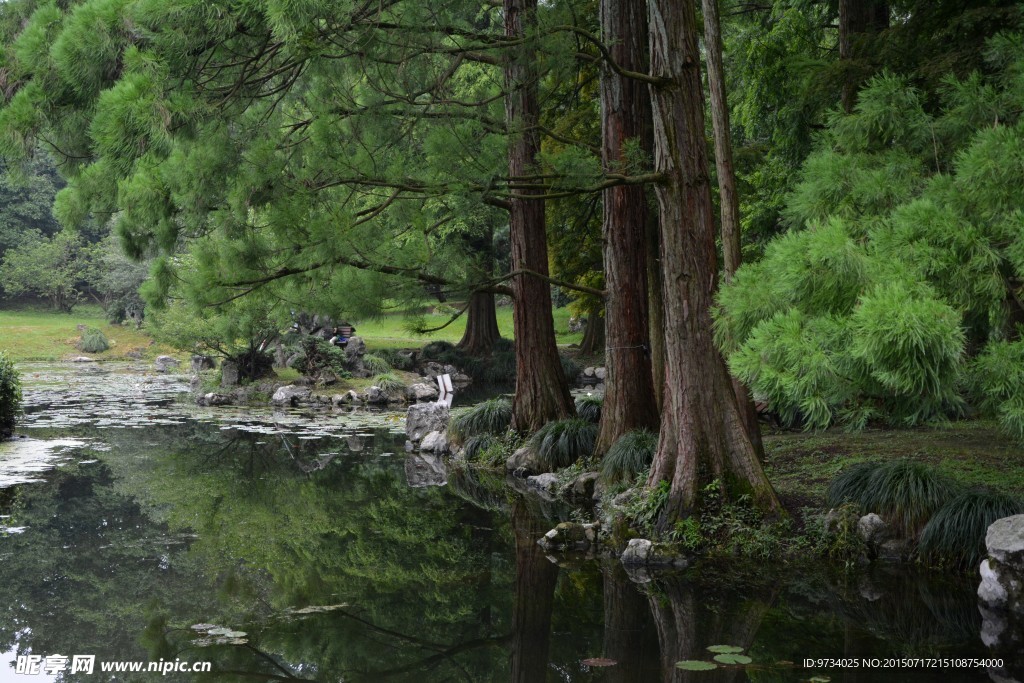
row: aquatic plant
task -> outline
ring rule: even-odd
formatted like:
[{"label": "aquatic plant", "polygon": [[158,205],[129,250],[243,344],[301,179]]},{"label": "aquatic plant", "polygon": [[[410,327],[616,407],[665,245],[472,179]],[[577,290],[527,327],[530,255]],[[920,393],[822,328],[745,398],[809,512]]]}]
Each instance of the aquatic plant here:
[{"label": "aquatic plant", "polygon": [[20,379],[12,360],[4,353],[0,351],[0,438],[5,438],[13,433],[16,417],[20,412],[22,397]]},{"label": "aquatic plant", "polygon": [[910,459],[903,458],[881,463],[866,463],[858,465],[839,475],[829,488],[829,504],[836,505],[846,502],[857,502],[864,512],[875,512],[888,522],[900,528],[906,536],[914,536],[935,512],[951,497],[957,494],[957,488],[953,482],[924,464]]},{"label": "aquatic plant", "polygon": [[945,503],[928,522],[922,533],[919,549],[920,557],[929,564],[954,566],[964,569],[975,569],[985,555],[985,537],[988,526],[1003,517],[1024,513],[1024,501],[1007,495],[982,489],[977,489],[962,493]]},{"label": "aquatic plant", "polygon": [[392,368],[390,363],[379,355],[371,354],[367,354],[362,357],[364,366],[368,372],[374,375],[380,375],[391,372]]},{"label": "aquatic plant", "polygon": [[575,399],[575,404],[577,415],[581,418],[596,424],[600,421],[601,411],[603,404],[603,396],[589,394],[580,396]]},{"label": "aquatic plant", "polygon": [[83,332],[77,346],[78,349],[87,353],[99,353],[107,350],[110,346],[109,342],[101,330],[91,327],[87,327]]},{"label": "aquatic plant", "polygon": [[511,401],[506,398],[494,398],[479,403],[451,420],[451,436],[457,441],[484,434],[498,435],[506,431],[511,423],[512,413]]},{"label": "aquatic plant", "polygon": [[615,483],[634,479],[639,474],[649,470],[657,447],[658,437],[657,433],[644,429],[628,431],[616,441],[609,449],[602,461],[602,477],[606,482]]},{"label": "aquatic plant", "polygon": [[555,469],[569,466],[579,458],[592,454],[597,436],[597,425],[580,418],[571,418],[547,423],[531,437],[530,444],[536,452],[539,462],[548,469]]}]

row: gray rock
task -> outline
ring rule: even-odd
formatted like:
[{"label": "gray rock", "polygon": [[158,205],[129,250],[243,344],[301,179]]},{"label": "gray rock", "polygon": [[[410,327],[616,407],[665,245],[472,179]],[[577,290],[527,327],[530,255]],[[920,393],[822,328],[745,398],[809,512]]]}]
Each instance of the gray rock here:
[{"label": "gray rock", "polygon": [[197,397],[196,401],[198,405],[207,406],[216,406],[231,405],[232,401],[232,396],[230,395],[215,393],[208,393]]},{"label": "gray rock", "polygon": [[405,462],[405,472],[408,485],[415,488],[421,488],[446,485],[447,481],[447,472],[441,456],[429,453],[420,453],[407,456]]},{"label": "gray rock", "polygon": [[546,493],[553,495],[557,493],[559,486],[559,479],[557,475],[553,473],[543,473],[541,474],[527,477],[526,482],[531,487]]},{"label": "gray rock", "polygon": [[93,358],[82,356],[71,358],[71,362],[78,363],[92,363],[97,362]]},{"label": "gray rock", "polygon": [[345,351],[347,358],[351,361],[366,354],[366,348],[365,341],[359,336],[353,336],[348,341],[345,347]]},{"label": "gray rock", "polygon": [[652,554],[653,548],[653,544],[650,540],[644,539],[631,539],[619,560],[625,565],[646,565]]},{"label": "gray rock", "polygon": [[432,361],[426,363],[423,367],[424,376],[431,380],[436,380],[437,376],[445,374],[445,368],[442,364]]},{"label": "gray rock", "polygon": [[880,544],[888,538],[888,527],[882,518],[874,513],[870,513],[858,519],[857,528],[858,533],[863,540],[870,545],[874,546]]},{"label": "gray rock", "polygon": [[607,371],[605,367],[599,367],[594,370],[594,375],[597,379],[602,381],[606,379]]},{"label": "gray rock", "polygon": [[998,607],[1005,606],[1010,597],[1010,592],[1013,588],[1012,580],[1005,571],[1001,571],[998,562],[993,562],[988,558],[982,561],[979,570],[982,579],[977,592],[980,601],[988,605]]},{"label": "gray rock", "polygon": [[597,472],[585,472],[570,483],[569,490],[574,499],[583,500],[593,498],[597,482],[601,475]]},{"label": "gray rock", "polygon": [[361,403],[358,393],[353,390],[349,390],[343,394],[336,394],[331,397],[331,403],[336,406],[343,405],[357,405]]},{"label": "gray rock", "polygon": [[446,430],[451,415],[448,406],[435,403],[412,404],[408,409],[406,417],[406,433],[408,440],[418,444],[429,432]]},{"label": "gray rock", "polygon": [[599,393],[603,393],[606,389],[606,385],[602,382],[600,382],[593,387],[594,392]]},{"label": "gray rock", "polygon": [[525,476],[538,473],[543,469],[534,451],[528,447],[524,447],[517,450],[510,456],[506,462],[506,470],[518,476]]},{"label": "gray rock", "polygon": [[989,555],[1000,563],[1024,576],[1024,514],[999,519],[989,526],[986,536],[986,545]]},{"label": "gray rock", "polygon": [[568,549],[586,549],[592,541],[588,540],[584,525],[572,522],[562,522],[545,534],[538,542],[545,550]]},{"label": "gray rock", "polygon": [[215,360],[211,356],[195,354],[191,356],[191,369],[192,373],[196,374],[206,370],[214,369],[216,366]]},{"label": "gray rock", "polygon": [[375,405],[385,404],[389,402],[388,394],[378,386],[374,385],[367,388],[361,398],[365,403]]},{"label": "gray rock", "polygon": [[311,395],[311,391],[309,388],[292,385],[286,385],[276,390],[271,399],[272,404],[276,406],[292,406],[296,405],[301,401],[308,401]]},{"label": "gray rock", "polygon": [[165,373],[178,368],[180,365],[180,361],[172,357],[164,355],[160,355],[154,361],[154,368],[159,372]]},{"label": "gray rock", "polygon": [[238,385],[240,377],[238,365],[234,361],[225,360],[221,366],[221,387],[233,387]]},{"label": "gray rock", "polygon": [[365,445],[363,438],[357,435],[350,435],[346,437],[346,445],[351,452],[363,452]]},{"label": "gray rock", "polygon": [[449,449],[449,444],[447,436],[444,431],[433,431],[424,436],[420,444],[419,449],[421,453],[433,453],[439,455],[447,453]]},{"label": "gray rock", "polygon": [[582,376],[590,378],[595,376],[595,368],[591,366],[592,367],[586,367],[583,371]]},{"label": "gray rock", "polygon": [[410,402],[433,401],[437,399],[440,394],[436,385],[423,382],[412,385],[406,388],[406,397]]},{"label": "gray rock", "polygon": [[457,372],[451,376],[453,387],[461,389],[466,387],[472,384],[472,379],[468,374]]},{"label": "gray rock", "polygon": [[909,560],[913,553],[913,544],[911,540],[907,539],[889,539],[880,543],[877,548],[877,559],[887,562],[904,562]]}]

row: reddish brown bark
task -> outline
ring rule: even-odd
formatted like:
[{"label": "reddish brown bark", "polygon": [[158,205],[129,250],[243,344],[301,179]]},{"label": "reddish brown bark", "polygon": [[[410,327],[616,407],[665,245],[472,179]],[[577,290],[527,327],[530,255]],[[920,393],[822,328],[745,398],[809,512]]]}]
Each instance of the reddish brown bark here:
[{"label": "reddish brown bark", "polygon": [[472,294],[467,312],[467,322],[464,334],[457,346],[461,350],[470,355],[480,356],[489,354],[500,337],[496,316],[496,308],[493,294],[476,292]]},{"label": "reddish brown bark", "polygon": [[511,680],[515,683],[533,683],[547,680],[548,657],[554,597],[559,571],[558,565],[548,560],[542,548],[536,541],[549,526],[530,517],[525,505],[521,500],[513,504],[512,515],[516,549],[516,588],[513,607],[511,646]]},{"label": "reddish brown bark", "polygon": [[[635,429],[657,427],[658,418],[652,374],[647,291],[646,235],[647,207],[643,186],[620,186],[604,190],[603,236],[606,291],[606,386],[595,453],[602,456],[625,432]],[[649,134],[650,104],[645,85],[635,79],[625,78],[605,64],[601,77],[602,159],[606,172],[626,171],[626,147],[630,140],[639,143]],[[611,58],[621,68],[635,72],[646,72],[646,0],[600,0],[602,39],[608,47]]]},{"label": "reddish brown bark", "polygon": [[590,356],[603,353],[605,349],[606,339],[606,324],[605,319],[595,307],[589,314],[586,319],[587,323],[580,345],[579,353],[583,356]]},{"label": "reddish brown bark", "polygon": [[710,310],[717,282],[716,231],[712,208],[705,140],[703,93],[697,38],[696,15],[693,0],[650,0],[651,73],[667,84],[651,87],[655,143],[655,170],[667,179],[656,188],[660,210],[661,255],[665,319],[666,389],[658,449],[647,484],[652,487],[662,480],[670,481],[669,497],[661,519],[663,529],[696,510],[702,488],[716,479],[728,497],[747,492],[756,506],[768,512],[781,512],[781,507],[750,443],[723,359],[713,344]]},{"label": "reddish brown bark", "polygon": [[[740,215],[736,178],[733,160],[729,114],[726,97],[721,32],[717,0],[702,0],[702,11],[704,20],[705,48],[714,138],[716,168],[719,188],[721,221],[721,236],[724,266],[723,277],[725,283],[729,283],[742,261]],[[756,408],[747,387],[733,376],[732,384],[746,429],[759,460],[764,461],[764,450]]]},{"label": "reddish brown bark", "polygon": [[888,2],[876,0],[839,0],[838,14],[839,36],[839,57],[841,62],[847,62],[847,71],[843,79],[841,102],[844,112],[851,113],[856,100],[856,92],[862,81],[862,74],[850,64],[863,56],[863,50],[858,43],[862,42],[865,34],[877,33],[889,27],[890,8]]},{"label": "reddish brown bark", "polygon": [[[512,423],[512,428],[521,432],[535,431],[549,421],[574,415],[575,410],[557,351],[549,285],[541,278],[518,274],[512,281],[514,300],[513,314],[517,368]],[[540,150],[538,86],[535,50],[529,40],[505,62],[506,120],[511,137],[509,148],[509,175],[515,179],[536,173],[536,160]],[[544,201],[539,199],[511,198],[510,203],[510,234],[513,271],[528,270],[548,276],[548,266]],[[512,41],[527,38],[536,24],[537,0],[504,0],[505,33]],[[540,194],[543,190],[522,190],[522,194]]]}]

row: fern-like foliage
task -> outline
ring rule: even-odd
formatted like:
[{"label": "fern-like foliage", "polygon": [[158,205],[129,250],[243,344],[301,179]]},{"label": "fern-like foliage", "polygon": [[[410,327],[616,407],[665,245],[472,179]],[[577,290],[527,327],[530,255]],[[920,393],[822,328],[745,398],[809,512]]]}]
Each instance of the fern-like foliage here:
[{"label": "fern-like foliage", "polygon": [[485,435],[499,435],[505,433],[511,424],[512,412],[512,405],[510,400],[506,398],[495,398],[479,403],[451,419],[450,432],[453,440],[462,441],[474,436]]},{"label": "fern-like foliage", "polygon": [[602,478],[609,483],[615,483],[634,480],[639,474],[649,470],[657,448],[658,437],[657,433],[644,429],[628,432],[618,439],[609,449],[602,461]]},{"label": "fern-like foliage", "polygon": [[595,424],[599,423],[603,404],[603,396],[588,394],[579,396],[574,401],[577,414],[580,418],[586,420]]},{"label": "fern-like foliage", "polygon": [[537,454],[538,460],[544,467],[552,470],[570,466],[579,459],[593,453],[597,435],[597,425],[578,417],[551,422],[545,425],[531,437],[530,444]]},{"label": "fern-like foliage", "polygon": [[982,490],[973,490],[958,495],[942,505],[928,522],[922,533],[919,548],[920,557],[930,564],[952,566],[967,570],[975,570],[985,555],[985,538],[988,526],[1000,518],[1024,513],[1024,501],[1003,494]]}]

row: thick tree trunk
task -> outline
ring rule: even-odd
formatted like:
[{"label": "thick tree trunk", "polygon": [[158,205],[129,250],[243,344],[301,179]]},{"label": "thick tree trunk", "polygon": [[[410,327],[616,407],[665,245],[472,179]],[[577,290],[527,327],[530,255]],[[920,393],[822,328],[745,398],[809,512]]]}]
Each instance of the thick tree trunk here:
[{"label": "thick tree trunk", "polygon": [[[662,298],[663,287],[660,254],[660,221],[657,211],[649,211],[646,232],[647,236],[648,262],[648,293],[650,325],[649,324],[652,361],[652,372],[656,403],[659,413],[663,415],[663,403],[665,376],[664,315],[664,306]],[[653,138],[650,149],[653,157]]]},{"label": "thick tree trunk", "polygon": [[602,680],[606,683],[632,683],[636,681],[655,680],[657,676],[659,647],[646,596],[639,592],[637,584],[630,581],[620,561],[612,561],[602,566],[603,582],[604,629],[603,656],[618,663],[608,668],[606,676]]},{"label": "thick tree trunk", "polygon": [[[721,31],[717,0],[702,0],[705,35],[705,50],[714,136],[715,158],[720,197],[721,221],[721,236],[724,266],[723,275],[725,283],[729,283],[742,261],[740,215],[735,171],[733,161],[729,115],[726,96]],[[755,406],[747,387],[733,376],[732,384],[746,429],[759,460],[764,461],[764,448]]]},{"label": "thick tree trunk", "polygon": [[[838,14],[839,32],[839,59],[844,62],[852,62],[861,56],[858,41],[863,39],[863,34],[877,33],[889,27],[890,6],[888,2],[877,0],[839,0]],[[852,112],[856,99],[856,93],[863,79],[848,65],[848,71],[844,76],[841,95],[841,105],[846,113]]]},{"label": "thick tree trunk", "polygon": [[464,334],[457,347],[469,355],[482,356],[489,354],[500,337],[496,316],[496,308],[493,294],[476,292],[471,295],[467,315],[466,328]]},{"label": "thick tree trunk", "polygon": [[[541,278],[518,274],[512,281],[514,297],[514,328],[517,368],[512,423],[512,428],[521,432],[535,431],[549,421],[574,415],[575,410],[557,351],[549,284]],[[509,148],[509,175],[514,179],[537,173],[536,159],[540,151],[538,85],[535,50],[529,41],[505,63],[506,121],[512,138]],[[524,269],[548,276],[548,264],[544,201],[514,197],[510,202],[510,235],[513,271]],[[511,40],[522,40],[536,23],[537,0],[504,0],[505,34]],[[540,190],[519,190],[523,194],[538,194]]]},{"label": "thick tree trunk", "polygon": [[[606,291],[606,386],[595,453],[600,456],[626,432],[636,428],[657,428],[658,418],[652,374],[647,291],[646,237],[647,209],[643,186],[619,186],[604,190],[603,236]],[[626,145],[629,140],[642,141],[649,126],[650,112],[649,100],[643,83],[620,75],[605,64],[601,80],[602,136],[602,160],[606,172],[626,172]],[[646,0],[600,0],[602,38],[616,64],[629,71],[646,72]]]},{"label": "thick tree trunk", "polygon": [[606,324],[605,317],[601,315],[599,310],[596,307],[588,313],[586,327],[580,345],[579,353],[583,356],[591,356],[604,352],[606,341]]},{"label": "thick tree trunk", "polygon": [[516,548],[516,588],[513,607],[510,680],[516,683],[533,683],[547,680],[550,636],[554,597],[559,571],[558,565],[548,560],[543,550],[536,541],[548,527],[531,518],[523,501],[517,501],[513,504],[512,517]]},{"label": "thick tree trunk", "polygon": [[[464,334],[457,347],[469,355],[482,356],[490,354],[494,345],[501,337],[497,322],[495,301],[493,293],[474,292],[471,296],[467,312],[466,327]],[[494,267],[493,229],[489,229],[467,243],[468,248],[475,254],[479,255],[480,279],[486,281],[492,279]]]},{"label": "thick tree trunk", "polygon": [[747,492],[760,510],[781,514],[781,507],[749,440],[723,359],[713,344],[710,312],[717,281],[715,234],[704,134],[703,92],[700,73],[694,0],[650,0],[651,73],[667,84],[651,87],[655,137],[655,169],[667,179],[657,187],[660,215],[661,253],[665,315],[666,388],[658,449],[647,484],[652,487],[662,480],[671,481],[669,496],[660,524],[664,529],[696,510],[700,491],[713,480],[717,480],[728,498]]}]

